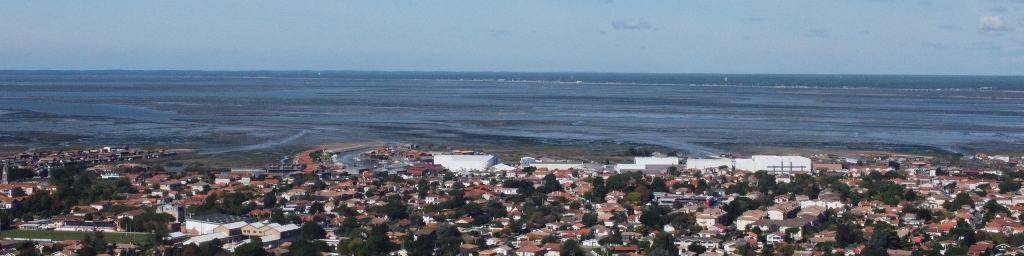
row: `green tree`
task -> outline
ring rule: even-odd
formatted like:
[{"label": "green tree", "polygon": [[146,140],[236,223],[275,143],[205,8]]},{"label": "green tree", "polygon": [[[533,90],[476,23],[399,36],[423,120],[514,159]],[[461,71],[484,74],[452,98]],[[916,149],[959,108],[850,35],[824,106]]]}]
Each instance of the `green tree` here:
[{"label": "green tree", "polygon": [[523,172],[527,173],[528,175],[532,175],[537,169],[536,167],[531,166],[523,168]]},{"label": "green tree", "polygon": [[289,250],[286,256],[307,256],[320,255],[321,252],[328,252],[332,249],[323,241],[319,240],[311,242],[304,239],[300,239],[292,244],[288,249]]},{"label": "green tree", "polygon": [[791,244],[781,246],[777,251],[785,256],[792,256],[799,248],[800,250],[799,246]]},{"label": "green tree", "polygon": [[904,196],[904,200],[907,201],[915,201],[917,200],[917,196],[916,192],[912,189],[908,189],[905,194]]},{"label": "green tree", "polygon": [[372,228],[370,233],[366,240],[365,245],[359,252],[357,255],[362,256],[383,256],[389,254],[393,247],[393,245],[385,234],[388,232],[388,227],[384,225],[374,225]]},{"label": "green tree", "polygon": [[23,248],[18,250],[16,256],[41,256],[37,250],[33,247],[26,247],[28,248]]},{"label": "green tree", "polygon": [[561,244],[561,248],[560,248],[559,252],[561,256],[581,256],[586,255],[582,247],[578,241],[574,239],[569,239]]},{"label": "green tree", "polygon": [[545,176],[544,175],[543,181],[545,192],[549,193],[551,192],[558,191],[562,191],[563,189],[562,185],[557,181],[557,177],[553,174],[549,174]]},{"label": "green tree", "polygon": [[638,192],[630,192],[621,200],[626,201],[634,203],[638,203],[643,199],[641,194]]},{"label": "green tree", "polygon": [[966,221],[960,220],[955,227],[950,230],[950,236],[954,241],[958,241],[960,245],[964,245],[968,247],[974,245],[977,241],[975,236],[975,232],[974,228],[969,225]]},{"label": "green tree", "polygon": [[886,249],[886,248],[880,246],[874,245],[870,245],[866,247],[862,253],[863,256],[885,256],[889,255]]},{"label": "green tree", "polygon": [[336,234],[347,234],[354,229],[359,228],[359,224],[356,222],[356,218],[352,217],[346,217],[335,231]]},{"label": "green tree", "polygon": [[462,238],[462,234],[456,228],[449,226],[441,226],[436,232],[437,238],[435,241],[435,245],[437,249],[436,255],[457,255],[459,252],[459,248],[464,242]]},{"label": "green tree", "polygon": [[301,239],[310,240],[321,239],[326,238],[326,231],[316,223],[312,221],[308,221],[303,224],[300,228]]},{"label": "green tree", "polygon": [[283,210],[279,208],[277,208],[272,211],[270,218],[270,221],[276,223],[282,224],[286,224],[287,223],[287,219],[285,217]]},{"label": "green tree", "polygon": [[947,210],[951,210],[953,211],[961,209],[962,206],[968,206],[973,208],[974,206],[974,202],[971,196],[967,193],[958,193],[950,205],[950,208]]},{"label": "green tree", "polygon": [[669,189],[665,182],[662,178],[658,177],[656,177],[651,183],[651,191],[656,192],[667,192],[670,190]]},{"label": "green tree", "polygon": [[319,202],[313,202],[315,203],[311,204],[308,210],[309,213],[311,214],[315,214],[325,212],[325,211],[323,203]]},{"label": "green tree", "polygon": [[640,222],[647,227],[652,230],[661,229],[661,222],[660,217],[657,211],[651,208],[654,207],[650,207],[642,213],[640,217]]},{"label": "green tree", "polygon": [[695,254],[701,254],[707,251],[707,248],[702,245],[698,243],[694,242],[695,243],[691,243],[687,248],[687,250],[694,253]]},{"label": "green tree", "polygon": [[362,239],[355,238],[345,243],[339,243],[337,251],[343,255],[355,255],[359,253],[361,249],[365,246]]},{"label": "green tree", "polygon": [[862,234],[861,228],[851,223],[841,223],[837,225],[836,240],[840,245],[844,245],[857,244],[864,240]]},{"label": "green tree", "polygon": [[768,243],[764,245],[761,251],[761,255],[764,256],[773,256],[775,255],[775,251],[774,246],[770,243]]},{"label": "green tree", "polygon": [[598,219],[598,215],[595,213],[588,213],[583,215],[582,222],[586,227],[590,227],[595,225],[598,224],[599,220]]},{"label": "green tree", "polygon": [[[389,216],[391,219],[396,220],[404,219],[408,217],[408,213],[406,205],[397,200],[391,200],[381,208],[381,211]],[[461,182],[457,182],[457,184],[461,184]]]},{"label": "green tree", "polygon": [[235,248],[234,254],[240,256],[268,256],[268,253],[263,246],[261,239],[258,237],[253,237],[249,242],[241,245]]},{"label": "green tree", "polygon": [[944,255],[955,256],[964,256],[968,255],[968,248],[960,246],[954,246],[954,247],[947,249]]},{"label": "green tree", "polygon": [[654,238],[651,243],[650,250],[652,254],[674,256],[678,255],[678,250],[674,244],[675,238],[670,234],[666,232],[659,232]]},{"label": "green tree", "polygon": [[596,177],[591,180],[593,187],[590,193],[591,195],[590,200],[596,202],[601,203],[599,202],[604,202],[604,198],[609,191],[607,189],[605,185],[604,179],[601,177]]},{"label": "green tree", "polygon": [[998,187],[1001,193],[1012,193],[1017,191],[1021,189],[1022,185],[1019,183],[1013,180],[1013,178],[1009,177],[1005,177],[1000,182]]},{"label": "green tree", "polygon": [[559,239],[557,236],[553,235],[549,235],[543,238],[542,237],[541,243],[544,244],[551,243],[555,243],[559,241]]},{"label": "green tree", "polygon": [[406,248],[408,251],[409,255],[433,255],[435,247],[435,240],[432,235],[422,235],[413,240],[408,242]]},{"label": "green tree", "polygon": [[754,248],[745,243],[741,243],[740,245],[736,247],[736,253],[737,255],[746,256],[753,256],[756,252]]}]

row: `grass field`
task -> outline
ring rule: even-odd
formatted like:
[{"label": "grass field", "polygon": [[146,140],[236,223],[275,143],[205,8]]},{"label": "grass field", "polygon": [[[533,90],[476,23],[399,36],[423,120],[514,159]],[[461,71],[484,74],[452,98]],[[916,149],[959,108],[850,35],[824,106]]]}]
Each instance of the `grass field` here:
[{"label": "grass field", "polygon": [[[0,231],[0,238],[19,238],[42,239],[50,239],[56,241],[69,240],[80,240],[86,236],[91,236],[93,232],[59,231],[41,230],[7,230],[3,231]],[[150,234],[140,234],[118,233],[104,232],[104,240],[108,242],[117,243],[131,243],[134,237],[135,244],[146,241],[149,238]]]}]

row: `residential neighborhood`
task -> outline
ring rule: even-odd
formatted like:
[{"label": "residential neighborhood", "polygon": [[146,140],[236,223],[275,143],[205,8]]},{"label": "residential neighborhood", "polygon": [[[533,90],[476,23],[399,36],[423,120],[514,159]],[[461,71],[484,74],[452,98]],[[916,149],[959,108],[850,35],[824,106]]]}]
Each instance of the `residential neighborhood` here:
[{"label": "residential neighborhood", "polygon": [[[540,156],[502,160],[498,154],[461,150],[426,150],[411,144],[391,144],[350,154],[320,148],[303,151],[288,161],[264,164],[258,169],[214,169],[156,159],[172,154],[162,150],[137,150],[124,147],[23,153],[4,157],[3,179],[0,188],[0,254],[11,255],[451,255],[468,256],[661,255],[1024,255],[1024,195],[1020,186],[1024,178],[1019,155],[962,155],[920,156],[889,154],[752,155],[729,153],[711,156],[687,156],[630,150],[622,154],[622,162],[589,162]],[[59,234],[78,234],[78,239],[61,239]]]}]

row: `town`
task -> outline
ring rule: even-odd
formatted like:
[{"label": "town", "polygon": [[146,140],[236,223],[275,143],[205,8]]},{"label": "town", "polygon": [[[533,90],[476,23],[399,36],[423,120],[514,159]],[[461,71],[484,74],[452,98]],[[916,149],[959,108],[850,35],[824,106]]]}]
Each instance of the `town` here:
[{"label": "town", "polygon": [[499,155],[465,150],[428,150],[412,144],[392,144],[343,153],[321,148],[307,150],[282,162],[265,164],[260,168],[215,169],[166,159],[180,154],[169,150],[141,150],[124,147],[26,152],[4,157],[0,201],[0,255],[52,255],[59,256],[134,255],[201,256],[224,255],[407,255],[511,256],[650,255],[1024,255],[1024,196],[1021,184],[1024,178],[1020,155],[952,154],[921,156],[884,153],[851,153],[804,155],[744,155],[729,153],[711,156],[685,156],[632,147],[622,153],[622,162],[587,162],[543,156],[501,159]]}]

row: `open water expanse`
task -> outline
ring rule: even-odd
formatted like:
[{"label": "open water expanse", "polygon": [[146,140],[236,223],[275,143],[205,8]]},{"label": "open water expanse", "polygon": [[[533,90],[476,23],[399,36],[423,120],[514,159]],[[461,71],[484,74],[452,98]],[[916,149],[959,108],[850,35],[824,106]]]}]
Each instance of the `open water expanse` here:
[{"label": "open water expanse", "polygon": [[279,146],[374,140],[399,142],[442,143],[463,140],[481,143],[515,140],[552,144],[625,143],[653,144],[684,150],[697,155],[736,151],[744,145],[799,147],[845,147],[851,145],[889,145],[932,148],[961,152],[990,151],[1024,151],[1024,77],[839,76],[835,75],[684,75],[650,74],[341,72],[244,72],[124,71],[58,72],[0,71],[0,145],[30,147],[126,145],[192,146],[206,153],[223,153]]}]

